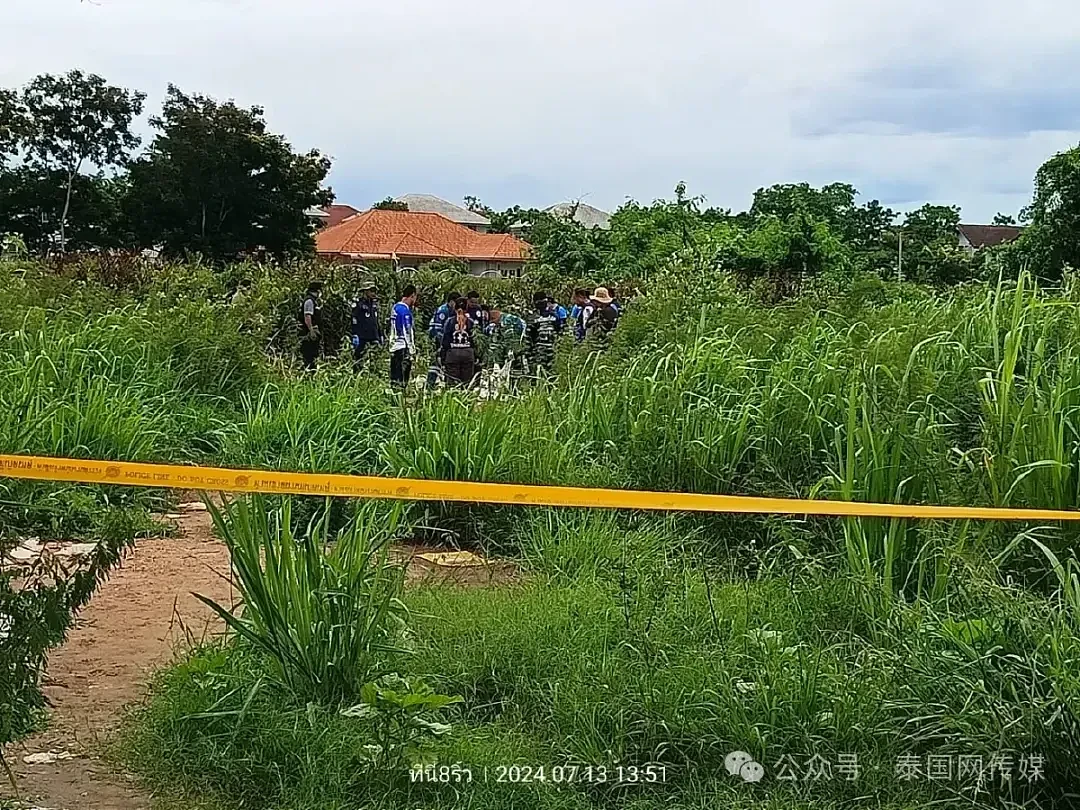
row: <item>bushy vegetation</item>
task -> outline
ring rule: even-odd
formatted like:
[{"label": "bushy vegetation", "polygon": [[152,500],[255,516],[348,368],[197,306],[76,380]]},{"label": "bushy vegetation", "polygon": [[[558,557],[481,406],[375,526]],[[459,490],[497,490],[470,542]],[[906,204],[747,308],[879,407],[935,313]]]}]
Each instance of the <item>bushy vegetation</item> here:
[{"label": "bushy vegetation", "polygon": [[[1068,807],[1077,782],[1080,595],[1074,531],[1065,526],[641,514],[441,504],[398,507],[316,499],[239,501],[218,517],[245,599],[231,641],[197,650],[159,676],[123,747],[130,762],[157,788],[249,807],[459,807],[864,806],[870,795],[882,806]],[[295,372],[294,310],[313,268],[236,265],[223,274],[201,266],[71,264],[61,272],[20,260],[1,265],[0,450],[90,457],[193,461],[268,468],[906,502],[1077,508],[1080,296],[1072,279],[1049,291],[1028,278],[940,290],[863,275],[809,279],[797,296],[778,306],[738,279],[690,263],[662,266],[641,282],[606,353],[561,345],[558,380],[495,401],[446,392],[403,405],[374,371],[355,376],[346,357],[330,357],[313,380]],[[4,544],[31,532],[120,538],[104,547],[118,550],[163,496],[152,491],[7,483],[0,504]],[[521,581],[500,588],[405,588],[380,545],[426,533],[518,560]],[[497,783],[498,765],[561,765],[664,765],[663,785]],[[1012,780],[898,779],[897,758],[947,756],[1011,757]],[[806,763],[816,753],[836,766],[842,754],[858,756],[859,779],[780,781],[780,763]],[[409,764],[470,765],[473,784],[410,782]],[[766,781],[752,785],[727,774],[724,757],[738,748],[765,765]],[[462,280],[433,272],[419,275],[425,309]],[[485,298],[501,304],[527,300],[520,282],[483,280]],[[328,312],[349,292],[350,271],[341,269],[328,285]],[[1019,761],[1044,756],[1044,779],[1022,779]],[[34,670],[13,706],[33,707]],[[384,298],[396,279],[378,270]]]},{"label": "bushy vegetation", "polygon": [[495,231],[518,227],[534,248],[534,271],[545,268],[559,277],[586,277],[608,284],[615,279],[629,280],[631,289],[637,281],[652,279],[669,268],[693,266],[703,273],[725,273],[738,283],[753,288],[762,299],[792,298],[816,277],[850,278],[864,273],[941,285],[994,276],[1004,267],[1014,268],[1025,260],[1002,261],[1002,251],[989,250],[972,256],[958,245],[959,208],[928,204],[902,215],[872,200],[859,204],[859,191],[849,184],[835,183],[816,188],[805,183],[777,185],[756,190],[749,210],[737,213],[708,207],[704,198],[689,196],[685,183],[678,183],[672,200],[661,199],[647,205],[630,200],[611,215],[610,229],[588,228],[557,214],[515,207],[501,213],[479,206],[491,219]]}]

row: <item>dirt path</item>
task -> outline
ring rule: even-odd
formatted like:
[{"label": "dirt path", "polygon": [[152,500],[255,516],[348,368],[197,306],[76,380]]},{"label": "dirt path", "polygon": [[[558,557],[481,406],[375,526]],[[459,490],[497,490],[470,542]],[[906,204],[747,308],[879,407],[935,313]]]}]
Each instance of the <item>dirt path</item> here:
[{"label": "dirt path", "polygon": [[[40,810],[150,810],[151,801],[128,775],[117,773],[99,758],[100,743],[119,724],[124,708],[142,697],[146,681],[155,669],[167,663],[176,645],[188,635],[201,638],[219,627],[210,610],[190,594],[197,592],[229,606],[234,595],[225,577],[230,567],[227,549],[212,534],[209,513],[183,508],[174,518],[180,529],[176,537],[140,541],[78,616],[66,642],[51,654],[44,689],[53,707],[47,730],[4,751],[16,774],[23,806]],[[503,561],[483,561],[467,553],[441,551],[421,546],[396,546],[391,558],[407,565],[407,581],[413,586],[434,583],[473,587],[507,584],[518,579],[514,565]],[[27,764],[26,755],[54,753],[67,757],[48,764]],[[0,806],[11,790],[0,777]]]},{"label": "dirt path", "polygon": [[[150,672],[168,660],[176,643],[184,638],[183,626],[197,637],[213,628],[210,611],[190,595],[193,590],[228,605],[231,596],[229,583],[221,576],[229,571],[228,551],[212,535],[208,513],[184,509],[176,520],[180,528],[177,537],[140,541],[80,614],[65,644],[51,654],[44,690],[53,706],[47,730],[4,751],[16,774],[22,801],[28,806],[56,810],[148,810],[152,804],[127,775],[117,774],[97,756],[100,740],[116,727],[124,707],[140,698]],[[26,765],[24,756],[45,752],[73,755],[50,764]],[[0,796],[9,796],[11,787],[0,785]]]}]

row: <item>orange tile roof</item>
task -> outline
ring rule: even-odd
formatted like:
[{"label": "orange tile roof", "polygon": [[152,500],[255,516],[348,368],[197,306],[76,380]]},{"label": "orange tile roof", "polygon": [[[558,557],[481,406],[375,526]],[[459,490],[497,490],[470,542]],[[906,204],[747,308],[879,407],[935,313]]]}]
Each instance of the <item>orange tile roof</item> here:
[{"label": "orange tile roof", "polygon": [[436,214],[373,209],[326,228],[316,235],[317,251],[321,254],[346,254],[372,257],[396,255],[400,257],[522,261],[529,256],[531,249],[529,244],[509,234],[480,234]]}]

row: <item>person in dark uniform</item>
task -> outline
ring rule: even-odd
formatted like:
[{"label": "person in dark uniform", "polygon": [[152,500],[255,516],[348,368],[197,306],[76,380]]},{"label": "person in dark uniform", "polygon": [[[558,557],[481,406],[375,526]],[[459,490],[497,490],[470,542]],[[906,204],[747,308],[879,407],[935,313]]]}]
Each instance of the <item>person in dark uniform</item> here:
[{"label": "person in dark uniform", "polygon": [[477,323],[468,313],[468,304],[464,298],[457,302],[456,310],[445,325],[442,343],[442,363],[445,370],[448,387],[466,387],[471,385],[477,373],[476,350],[475,342]]},{"label": "person in dark uniform", "polygon": [[351,317],[351,339],[354,356],[354,370],[359,371],[362,367],[364,358],[371,347],[375,345],[382,345],[385,341],[382,331],[376,294],[376,285],[371,281],[366,281],[360,285],[360,297],[354,302]]},{"label": "person in dark uniform", "polygon": [[453,291],[448,294],[444,303],[437,308],[429,323],[428,334],[434,347],[432,358],[427,377],[427,390],[434,391],[437,386],[441,370],[442,342],[444,329],[447,322],[452,316],[456,307],[456,303],[461,297],[459,293]]},{"label": "person in dark uniform", "polygon": [[320,329],[321,315],[320,299],[323,288],[322,282],[314,281],[309,286],[302,307],[299,326],[301,351],[304,369],[310,372],[315,371],[318,357],[320,352],[322,336]]},{"label": "person in dark uniform", "polygon": [[486,328],[487,324],[487,315],[480,301],[480,291],[472,290],[467,293],[466,311],[478,329],[482,330]]}]

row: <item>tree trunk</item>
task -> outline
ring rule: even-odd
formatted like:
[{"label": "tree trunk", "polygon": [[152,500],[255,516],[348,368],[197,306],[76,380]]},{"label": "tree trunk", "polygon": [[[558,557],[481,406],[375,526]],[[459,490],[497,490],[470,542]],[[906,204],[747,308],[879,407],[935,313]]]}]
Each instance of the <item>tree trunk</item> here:
[{"label": "tree trunk", "polygon": [[69,213],[74,179],[78,170],[81,165],[81,160],[73,172],[69,170],[66,189],[65,202],[60,221],[60,252],[63,256],[66,251],[66,221]]}]

